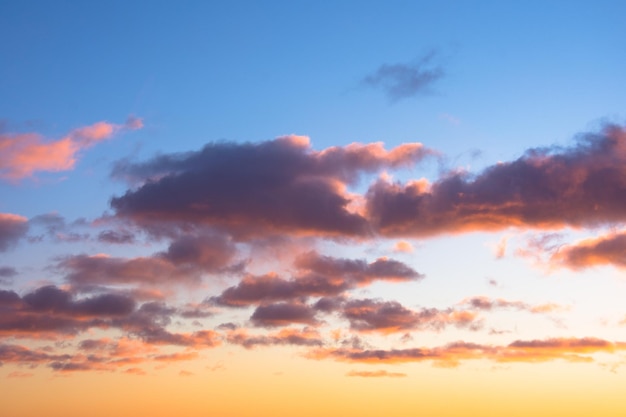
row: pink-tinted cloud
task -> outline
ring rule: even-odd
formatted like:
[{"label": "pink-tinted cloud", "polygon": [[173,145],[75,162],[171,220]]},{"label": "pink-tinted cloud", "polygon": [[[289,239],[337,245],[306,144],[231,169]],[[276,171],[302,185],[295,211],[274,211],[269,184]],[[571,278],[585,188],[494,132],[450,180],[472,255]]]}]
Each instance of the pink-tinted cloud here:
[{"label": "pink-tinted cloud", "polygon": [[569,245],[562,246],[552,254],[550,261],[554,265],[564,266],[576,270],[599,266],[611,265],[620,268],[626,268],[626,232],[623,231],[618,233],[613,233],[595,238],[588,239]]},{"label": "pink-tinted cloud", "polygon": [[62,138],[57,140],[48,141],[36,133],[14,134],[0,134],[0,178],[11,181],[15,181],[28,177],[32,177],[37,171],[48,171],[53,172],[64,171],[72,169],[76,162],[78,153],[82,150],[88,148],[101,141],[108,139],[118,132],[128,129],[140,129],[143,125],[141,120],[131,116],[125,124],[121,125],[104,122],[99,122],[92,125],[75,129]]},{"label": "pink-tinted cloud", "polygon": [[19,215],[8,213],[0,213],[0,252],[5,251],[13,246],[23,237],[24,237],[28,229],[28,219]]},{"label": "pink-tinted cloud", "polygon": [[113,175],[141,185],[119,197],[113,198],[111,203],[118,216],[131,219],[147,228],[163,227],[164,222],[173,225],[187,224],[206,225],[227,229],[241,239],[270,234],[279,234],[337,236],[364,236],[372,234],[366,220],[352,207],[354,202],[346,187],[357,182],[361,174],[375,172],[382,169],[412,165],[433,152],[417,143],[405,144],[388,151],[380,143],[368,144],[356,144],[313,151],[307,137],[288,136],[257,144],[211,143],[199,151],[184,154],[164,155],[142,164],[122,162],[116,166]]},{"label": "pink-tinted cloud", "polygon": [[541,229],[558,229],[566,227],[581,227],[622,222],[626,220],[626,201],[622,196],[626,194],[626,130],[621,126],[609,125],[599,133],[583,135],[576,146],[570,148],[532,149],[519,159],[491,166],[475,177],[459,172],[453,172],[426,187],[414,182],[405,184],[391,183],[380,179],[367,193],[367,215],[375,230],[389,236],[429,236],[444,233],[456,233],[476,230],[495,231],[517,226]]}]

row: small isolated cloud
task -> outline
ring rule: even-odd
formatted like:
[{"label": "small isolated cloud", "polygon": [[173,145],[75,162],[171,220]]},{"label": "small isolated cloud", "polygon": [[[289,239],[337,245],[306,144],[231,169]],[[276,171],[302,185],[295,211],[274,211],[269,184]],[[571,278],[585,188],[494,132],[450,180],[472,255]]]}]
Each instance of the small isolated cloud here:
[{"label": "small isolated cloud", "polygon": [[395,243],[393,250],[396,252],[412,253],[414,250],[413,246],[410,242],[402,240]]},{"label": "small isolated cloud", "polygon": [[65,136],[57,140],[47,140],[37,133],[7,134],[0,133],[0,178],[12,182],[25,178],[33,176],[35,172],[42,171],[55,172],[71,170],[74,166],[79,152],[92,146],[99,142],[110,138],[117,133],[124,130],[134,130],[143,127],[142,120],[132,116],[123,124],[114,124],[102,121],[89,126],[74,129]]},{"label": "small isolated cloud", "polygon": [[351,371],[346,374],[346,376],[353,377],[392,377],[396,378],[401,377],[405,377],[408,375],[404,373],[390,372],[383,370],[377,371]]},{"label": "small isolated cloud", "polygon": [[383,90],[391,102],[395,102],[399,100],[431,92],[432,85],[438,80],[444,76],[444,71],[442,67],[433,63],[434,58],[438,55],[435,51],[431,51],[423,56],[414,63],[383,64],[374,72],[365,77],[362,81],[364,85]]}]

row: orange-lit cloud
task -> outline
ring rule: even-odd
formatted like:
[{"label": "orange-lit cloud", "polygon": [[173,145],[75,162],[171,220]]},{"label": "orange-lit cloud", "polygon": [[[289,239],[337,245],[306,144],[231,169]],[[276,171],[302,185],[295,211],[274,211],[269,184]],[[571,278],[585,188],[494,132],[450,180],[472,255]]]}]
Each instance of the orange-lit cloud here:
[{"label": "orange-lit cloud", "polygon": [[88,148],[101,141],[108,139],[118,132],[127,129],[140,129],[143,125],[140,118],[130,117],[123,125],[113,124],[106,122],[99,122],[92,125],[75,129],[62,138],[55,141],[47,141],[37,133],[11,134],[0,134],[0,178],[11,181],[33,176],[37,171],[48,171],[53,172],[64,171],[72,169],[76,162],[78,153],[82,150]]},{"label": "orange-lit cloud", "polygon": [[558,250],[553,253],[550,260],[553,265],[558,265],[567,267],[576,270],[599,266],[611,265],[619,268],[626,268],[626,232],[623,231],[618,233],[613,233],[595,238],[587,239],[573,244],[561,246]]},{"label": "orange-lit cloud", "polygon": [[397,242],[396,242],[394,246],[394,251],[397,252],[412,253],[414,249],[411,243],[407,241],[402,240]]},{"label": "orange-lit cloud", "polygon": [[228,333],[226,339],[228,343],[233,344],[240,345],[248,349],[260,346],[285,345],[306,346],[323,346],[322,337],[318,331],[309,327],[301,329],[286,328],[279,331],[265,335],[250,335],[247,331],[238,329]]},{"label": "orange-lit cloud", "polygon": [[457,366],[461,361],[483,359],[498,362],[542,362],[555,360],[578,361],[593,361],[592,355],[596,353],[611,353],[626,350],[626,343],[617,343],[595,338],[558,338],[552,339],[523,341],[519,340],[504,346],[496,346],[462,342],[451,343],[441,347],[380,350],[369,350],[350,348],[318,348],[309,352],[308,357],[314,359],[323,359],[328,358],[346,362],[379,364],[386,363],[399,363],[432,361],[439,365]]},{"label": "orange-lit cloud", "polygon": [[608,125],[599,133],[585,135],[574,147],[563,149],[531,149],[522,157],[512,162],[504,162],[489,167],[475,177],[462,172],[453,172],[434,182],[426,192],[414,184],[391,183],[380,179],[367,193],[367,216],[374,229],[387,236],[430,236],[439,234],[475,231],[495,231],[513,227],[529,227],[539,229],[591,226],[626,221],[626,204],[621,197],[626,191],[626,131],[623,126]]}]

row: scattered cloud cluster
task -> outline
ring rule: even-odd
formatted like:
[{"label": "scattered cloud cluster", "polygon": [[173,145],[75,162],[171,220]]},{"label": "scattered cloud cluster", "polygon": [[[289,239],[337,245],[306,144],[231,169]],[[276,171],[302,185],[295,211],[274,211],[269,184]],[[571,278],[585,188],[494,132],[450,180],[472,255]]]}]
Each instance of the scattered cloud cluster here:
[{"label": "scattered cloud cluster", "polygon": [[[626,345],[597,338],[554,338],[516,341],[503,345],[460,341],[436,347],[375,349],[372,342],[391,335],[408,345],[417,333],[453,329],[455,334],[473,335],[484,330],[490,315],[504,310],[518,314],[552,315],[567,312],[567,307],[551,302],[536,304],[479,294],[449,306],[417,307],[366,293],[375,286],[418,285],[426,276],[407,261],[414,251],[414,239],[478,231],[531,230],[544,234],[532,241],[527,251],[547,251],[551,265],[573,269],[610,265],[623,269],[626,234],[615,227],[626,221],[626,129],[610,124],[597,133],[581,135],[573,147],[532,149],[515,161],[495,164],[474,175],[459,171],[448,172],[433,180],[390,181],[382,172],[413,167],[438,153],[417,142],[386,149],[382,143],[358,144],[314,150],[307,137],[291,135],[259,143],[216,142],[187,153],[160,155],[141,163],[125,159],[113,165],[112,177],[125,181],[128,189],[110,199],[110,212],[97,221],[68,221],[55,212],[27,218],[14,213],[0,213],[0,251],[8,252],[23,242],[32,243],[49,238],[56,242],[88,242],[102,249],[115,248],[116,255],[82,250],[55,257],[48,266],[49,284],[11,289],[21,270],[4,261],[0,270],[0,363],[47,367],[58,372],[97,370],[141,375],[145,364],[195,360],[205,350],[225,344],[251,349],[273,346],[297,346],[307,357],[358,363],[392,363],[429,361],[440,366],[455,366],[465,361],[482,359],[495,362],[590,361],[596,353],[621,353]],[[0,136],[0,170],[3,180],[16,181],[39,172],[72,169],[79,152],[126,129],[142,128],[141,120],[132,118],[121,126],[102,122],[72,131],[59,141],[45,141],[36,134]],[[407,90],[440,77],[422,68],[431,58],[424,59],[416,69],[389,67],[372,76],[371,83],[398,81]],[[388,250],[400,259],[327,254],[329,246],[370,244],[385,238]],[[607,226],[617,231],[569,244],[555,244],[551,232],[574,228],[598,228]],[[349,377],[402,377],[406,374],[378,370],[348,372]],[[255,260],[255,253],[269,248],[285,252],[280,259]],[[507,250],[508,236],[496,246],[496,255],[502,258]],[[143,251],[119,251],[139,244],[145,244]],[[28,373],[12,373],[12,378],[28,377]],[[185,304],[181,293],[194,299]],[[489,279],[494,292],[499,282]]]}]

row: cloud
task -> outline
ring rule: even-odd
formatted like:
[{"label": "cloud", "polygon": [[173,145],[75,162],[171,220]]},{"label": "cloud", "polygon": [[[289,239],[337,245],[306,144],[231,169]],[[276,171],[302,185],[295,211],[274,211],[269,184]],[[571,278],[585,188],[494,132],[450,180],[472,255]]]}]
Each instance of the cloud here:
[{"label": "cloud", "polygon": [[24,178],[31,177],[37,172],[42,171],[54,172],[70,170],[74,167],[79,152],[94,145],[99,142],[108,139],[118,132],[129,129],[133,130],[141,128],[143,125],[140,119],[131,116],[124,125],[112,124],[104,121],[88,126],[75,129],[62,138],[57,140],[47,141],[37,133],[11,134],[0,133],[0,178],[9,181],[14,182]]},{"label": "cloud", "polygon": [[622,126],[608,125],[600,133],[581,135],[576,146],[568,148],[532,149],[515,161],[495,164],[474,177],[462,172],[452,172],[426,187],[418,182],[403,184],[380,180],[370,188],[367,194],[367,214],[375,229],[387,236],[405,236],[423,237],[446,233],[456,233],[472,231],[495,231],[513,227],[529,227],[539,229],[560,229],[566,227],[589,227],[626,221],[626,200],[622,198],[626,191],[626,131]]},{"label": "cloud", "polygon": [[100,242],[111,244],[130,244],[135,243],[135,235],[129,231],[125,230],[107,230],[100,232],[97,239]]},{"label": "cloud", "polygon": [[223,306],[238,307],[268,302],[299,299],[314,296],[321,297],[336,296],[348,290],[369,284],[375,281],[388,281],[395,282],[421,279],[422,275],[402,262],[381,258],[371,263],[361,259],[355,260],[321,255],[316,252],[308,252],[297,257],[293,265],[301,271],[297,276],[289,280],[281,278],[275,273],[258,276],[249,275],[245,277],[235,286],[227,288],[218,296],[210,298],[210,302]]},{"label": "cloud", "polygon": [[441,310],[432,308],[415,311],[406,308],[396,301],[382,301],[370,299],[348,300],[342,307],[342,316],[348,320],[352,329],[362,332],[379,332],[385,334],[403,332],[419,329],[428,329],[439,330],[450,324],[460,327],[469,327],[477,325],[476,321],[477,315],[471,311]]},{"label": "cloud", "polygon": [[438,80],[444,76],[444,71],[442,67],[438,65],[433,65],[433,61],[437,54],[434,50],[422,56],[417,62],[410,64],[385,64],[381,66],[373,73],[365,77],[362,81],[365,86],[382,89],[391,102],[431,92],[432,85]]},{"label": "cloud", "polygon": [[65,336],[72,336],[93,327],[105,328],[113,324],[113,319],[130,315],[135,309],[135,301],[127,296],[110,293],[97,295],[76,300],[71,293],[53,286],[43,286],[21,297],[13,291],[0,290],[0,336],[8,336],[38,338],[55,338]]},{"label": "cloud", "polygon": [[239,240],[268,235],[284,235],[345,236],[360,237],[370,235],[367,221],[359,213],[352,196],[345,187],[357,183],[361,174],[377,172],[382,169],[411,166],[434,152],[417,143],[404,144],[387,151],[381,143],[357,144],[314,151],[306,137],[292,135],[260,143],[210,143],[199,151],[181,154],[163,155],[144,163],[135,164],[125,161],[117,164],[113,172],[113,177],[124,178],[139,186],[111,200],[111,205],[119,217],[131,219],[149,230],[161,230],[167,225],[189,227],[203,225],[227,230]]},{"label": "cloud", "polygon": [[571,269],[578,270],[598,266],[610,265],[620,268],[626,268],[626,232],[622,231],[620,232],[583,240],[574,244],[561,246],[552,255],[550,260],[553,265],[565,266]]},{"label": "cloud", "polygon": [[67,273],[66,280],[76,286],[94,285],[129,284],[146,284],[159,285],[189,284],[199,282],[203,273],[214,272],[227,272],[238,266],[231,263],[236,255],[235,245],[227,238],[221,235],[214,234],[194,235],[190,234],[171,241],[167,250],[148,257],[127,258],[113,257],[101,254],[93,255],[79,255],[67,256],[58,262],[57,267]]},{"label": "cloud", "polygon": [[365,378],[391,377],[395,378],[400,377],[405,377],[408,375],[404,373],[390,372],[383,370],[377,371],[351,371],[346,374],[346,376],[353,377],[367,377]]},{"label": "cloud", "polygon": [[302,329],[295,329],[291,328],[281,329],[280,331],[266,335],[251,335],[243,330],[235,330],[228,333],[226,337],[227,343],[240,345],[248,349],[260,346],[287,345],[304,346],[323,346],[322,338],[318,331],[308,327]]},{"label": "cloud", "polygon": [[4,267],[0,267],[0,285],[10,285],[12,282],[12,278],[17,275],[17,271],[14,267],[2,266]]},{"label": "cloud", "polygon": [[490,311],[498,309],[512,309],[520,311],[528,311],[528,312],[541,314],[564,310],[564,307],[554,303],[549,303],[533,305],[520,301],[512,301],[504,299],[494,299],[484,296],[475,296],[463,300],[460,304],[473,309],[485,311]]},{"label": "cloud", "polygon": [[315,317],[316,311],[308,305],[292,302],[281,302],[273,304],[263,305],[256,308],[250,319],[256,326],[267,327],[284,326],[296,323],[303,324],[314,325],[319,324]]},{"label": "cloud", "polygon": [[393,248],[394,252],[398,252],[411,253],[415,250],[414,249],[411,243],[407,241],[403,240],[399,240],[401,241],[396,242]]},{"label": "cloud", "polygon": [[388,363],[403,363],[429,361],[441,366],[456,366],[462,361],[483,359],[498,362],[543,362],[555,360],[563,360],[576,362],[583,361],[593,361],[593,353],[611,353],[626,350],[626,344],[610,342],[605,340],[593,338],[554,338],[552,339],[523,341],[519,340],[503,346],[484,345],[464,342],[451,343],[441,347],[429,348],[409,348],[405,349],[373,350],[346,348],[320,348],[312,350],[307,357],[314,359],[321,359],[330,358],[344,362],[377,364]]},{"label": "cloud", "polygon": [[23,237],[24,237],[28,229],[28,219],[22,216],[9,213],[0,213],[0,252],[5,251],[12,247]]}]

